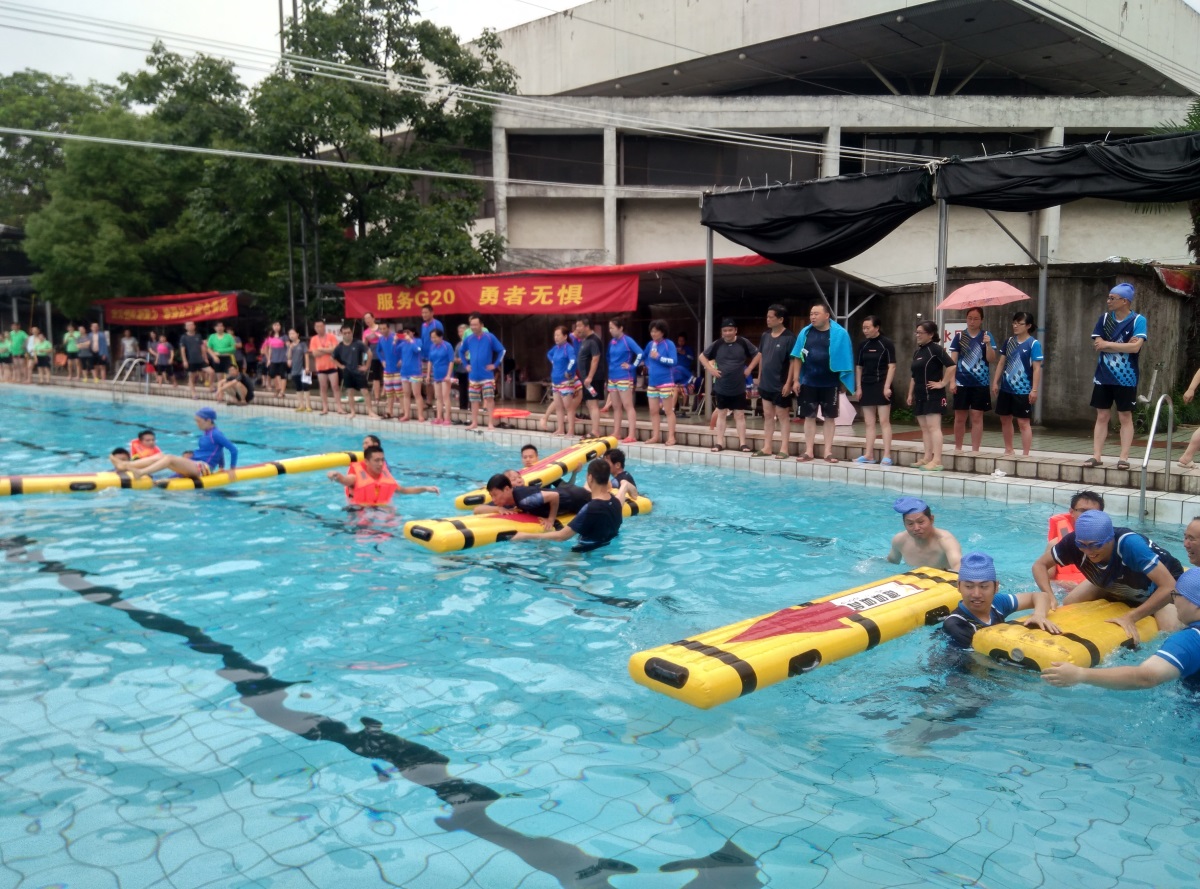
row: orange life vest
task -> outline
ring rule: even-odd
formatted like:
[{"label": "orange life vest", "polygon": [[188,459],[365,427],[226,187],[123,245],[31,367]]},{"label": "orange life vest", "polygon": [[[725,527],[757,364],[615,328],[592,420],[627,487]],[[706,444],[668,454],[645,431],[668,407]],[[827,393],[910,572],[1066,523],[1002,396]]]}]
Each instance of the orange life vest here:
[{"label": "orange life vest", "polygon": [[[1071,512],[1067,512],[1053,516],[1049,519],[1048,538],[1049,542],[1053,544],[1059,542],[1066,534],[1074,531],[1074,520]],[[1061,566],[1057,567],[1056,580],[1077,583],[1082,582],[1085,578],[1076,566]]]},{"label": "orange life vest", "polygon": [[351,502],[357,505],[370,506],[388,504],[397,490],[398,484],[385,464],[378,478],[371,478],[363,463],[353,463],[348,468],[348,473],[354,481],[354,485],[345,489],[347,497]]},{"label": "orange life vest", "polygon": [[140,439],[135,439],[130,441],[129,448],[131,459],[135,460],[149,458],[163,453],[156,445],[150,449],[145,447],[140,443]]}]

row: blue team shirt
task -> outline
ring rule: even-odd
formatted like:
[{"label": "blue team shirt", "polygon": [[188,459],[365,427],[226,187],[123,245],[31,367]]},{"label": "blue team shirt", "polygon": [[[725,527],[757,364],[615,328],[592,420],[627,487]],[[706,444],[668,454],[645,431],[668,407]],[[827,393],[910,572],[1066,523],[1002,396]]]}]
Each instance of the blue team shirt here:
[{"label": "blue team shirt", "polygon": [[569,342],[554,345],[547,353],[547,357],[551,363],[551,381],[555,384],[561,384],[572,378],[577,356],[577,349]]},{"label": "blue team shirt", "polygon": [[1175,632],[1166,639],[1155,655],[1160,657],[1179,670],[1181,679],[1185,679],[1200,672],[1200,622],[1190,624],[1182,630]]},{"label": "blue team shirt", "polygon": [[[627,335],[617,339],[611,339],[608,348],[608,379],[616,381],[630,380],[634,378],[637,366],[641,361],[643,354],[641,347]],[[620,364],[628,364],[629,368],[622,368]]]},{"label": "blue team shirt", "polygon": [[424,360],[428,361],[432,348],[432,341],[430,335],[431,330],[437,330],[444,336],[444,329],[442,323],[435,318],[429,322],[423,322],[420,331],[420,341]]},{"label": "blue team shirt", "polygon": [[968,610],[964,603],[960,603],[954,611],[944,619],[941,627],[961,649],[970,649],[974,634],[977,629],[1001,623],[1010,615],[1019,610],[1017,595],[1006,593],[998,593],[994,596],[987,623],[983,622]]},{"label": "blue team shirt", "polygon": [[390,374],[400,373],[400,338],[394,334],[381,336],[373,346],[375,357],[381,361],[383,365],[384,372]]},{"label": "blue team shirt", "polygon": [[[1094,383],[1102,385],[1111,385],[1127,387],[1136,386],[1138,382],[1138,355],[1127,353],[1100,353],[1094,377]],[[1113,313],[1107,312],[1098,320],[1092,334],[1093,339],[1101,338],[1116,343],[1127,343],[1136,338],[1148,339],[1146,318],[1136,312],[1132,312],[1122,321],[1118,321]]]},{"label": "blue team shirt", "polygon": [[1100,565],[1089,560],[1077,545],[1075,532],[1069,532],[1052,548],[1051,553],[1057,563],[1062,566],[1073,565],[1090,581],[1106,593],[1137,604],[1143,602],[1152,595],[1157,586],[1147,576],[1161,561],[1173,577],[1178,578],[1184,570],[1178,560],[1150,539],[1127,528],[1114,528],[1116,543],[1108,565]]},{"label": "blue team shirt", "polygon": [[431,373],[434,381],[446,379],[450,372],[450,367],[455,356],[455,350],[451,345],[443,340],[440,344],[430,347],[429,351],[425,353],[425,359],[431,363]]},{"label": "blue team shirt", "polygon": [[207,464],[212,470],[224,469],[224,451],[228,451],[230,456],[230,468],[237,468],[238,449],[217,427],[200,432],[192,458],[195,462]]},{"label": "blue team shirt", "polygon": [[694,376],[690,369],[678,363],[672,370],[672,382],[678,386],[684,386],[689,385],[694,378]]},{"label": "blue team shirt", "polygon": [[[675,345],[665,338],[661,341],[649,343],[644,354],[645,362],[648,369],[648,386],[653,387],[669,386],[674,383],[673,371],[677,362],[677,351]],[[657,359],[651,355],[652,351],[657,351]]]},{"label": "blue team shirt", "polygon": [[1041,344],[1034,337],[1028,337],[1023,344],[1014,336],[1008,339],[1004,346],[1005,364],[1000,383],[1000,390],[1017,395],[1029,395],[1032,389],[1032,374],[1034,362],[1044,361]]},{"label": "blue team shirt", "polygon": [[421,376],[422,370],[423,351],[420,340],[411,340],[400,338],[398,348],[401,356],[400,367],[401,376],[410,377]]},{"label": "blue team shirt", "polygon": [[493,378],[494,370],[487,370],[488,365],[499,365],[505,353],[505,349],[498,339],[489,331],[485,331],[481,335],[469,334],[464,338],[463,356],[470,367],[469,376],[471,381],[482,382]]},{"label": "blue team shirt", "polygon": [[811,326],[804,341],[804,352],[801,369],[801,384],[817,388],[829,388],[838,386],[839,377],[830,370],[830,339],[831,329],[821,331]]},{"label": "blue team shirt", "polygon": [[957,360],[956,383],[959,387],[985,387],[990,385],[990,373],[986,348],[996,349],[996,341],[990,332],[983,330],[975,337],[971,337],[965,329],[957,333],[949,351]]}]

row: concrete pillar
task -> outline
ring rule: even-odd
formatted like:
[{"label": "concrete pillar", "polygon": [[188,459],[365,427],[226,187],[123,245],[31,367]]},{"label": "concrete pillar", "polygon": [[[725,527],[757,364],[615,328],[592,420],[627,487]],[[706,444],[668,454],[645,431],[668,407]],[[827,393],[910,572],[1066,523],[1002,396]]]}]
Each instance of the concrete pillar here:
[{"label": "concrete pillar", "polygon": [[[1039,234],[1048,238],[1048,253],[1050,261],[1054,261],[1059,244],[1061,219],[1061,207],[1056,205],[1040,211],[1038,221]],[[1042,132],[1042,147],[1059,147],[1063,145],[1065,132],[1063,127],[1058,126]]]},{"label": "concrete pillar", "polygon": [[493,172],[494,177],[495,231],[497,235],[506,241],[508,237],[507,224],[507,181],[509,173],[506,130],[500,127],[493,127],[492,150]]},{"label": "concrete pillar", "polygon": [[824,143],[824,150],[821,161],[821,177],[827,177],[839,176],[840,172],[840,153],[841,127],[837,125],[831,125],[826,132]]},{"label": "concrete pillar", "polygon": [[616,190],[618,175],[618,148],[616,127],[606,126],[603,132],[603,204],[604,226],[604,247],[607,264],[617,264],[621,261],[618,239],[618,223]]}]

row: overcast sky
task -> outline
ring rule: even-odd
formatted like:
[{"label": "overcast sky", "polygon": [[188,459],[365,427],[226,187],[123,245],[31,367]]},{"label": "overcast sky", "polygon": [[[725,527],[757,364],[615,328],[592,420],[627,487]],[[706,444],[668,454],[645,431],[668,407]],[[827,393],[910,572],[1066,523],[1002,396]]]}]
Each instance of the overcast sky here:
[{"label": "overcast sky", "polygon": [[[279,0],[62,0],[0,0],[0,74],[31,68],[85,82],[90,79],[113,83],[118,74],[141,67],[151,40],[141,33],[115,34],[108,28],[102,33],[85,18],[103,19],[113,25],[129,25],[161,34],[168,47],[180,50],[197,47],[173,40],[166,32],[174,32],[205,41],[223,41],[277,54],[279,46]],[[474,39],[484,27],[502,30],[579,4],[566,0],[429,0],[419,5],[423,15],[441,26],[450,27],[462,40]],[[251,82],[262,76],[260,71],[242,70],[242,78]],[[45,13],[67,13],[71,21],[48,19]],[[71,39],[35,31],[77,34],[85,40]],[[93,40],[139,47],[135,49],[97,44]],[[284,0],[285,8],[290,15],[292,0]]]}]

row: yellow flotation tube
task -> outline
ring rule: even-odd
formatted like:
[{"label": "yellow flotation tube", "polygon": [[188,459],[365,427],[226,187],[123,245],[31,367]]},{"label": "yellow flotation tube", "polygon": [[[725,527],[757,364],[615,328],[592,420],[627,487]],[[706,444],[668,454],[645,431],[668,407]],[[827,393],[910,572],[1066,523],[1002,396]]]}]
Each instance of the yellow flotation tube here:
[{"label": "yellow flotation tube", "polygon": [[[472,549],[510,539],[516,532],[543,533],[544,529],[539,518],[530,514],[515,513],[511,514],[486,514],[438,519],[423,519],[406,522],[403,530],[406,538],[434,552],[442,553]],[[636,500],[626,501],[623,508],[624,518],[652,512],[652,501],[640,495]],[[561,514],[556,519],[555,530],[559,530],[571,521],[573,514]]]},{"label": "yellow flotation tube", "polygon": [[[1069,662],[1081,667],[1093,667],[1120,646],[1133,647],[1133,643],[1119,625],[1106,622],[1112,618],[1126,615],[1132,608],[1124,603],[1100,600],[1069,604],[1051,612],[1050,618],[1062,631],[1062,635],[1055,635],[1039,628],[1026,627],[1018,623],[1007,622],[976,630],[972,643],[975,651],[1000,662],[1040,672],[1054,662]],[[1138,621],[1136,626],[1142,641],[1148,640],[1158,633],[1157,621],[1152,615]]]},{"label": "yellow flotation tube", "polygon": [[0,477],[0,496],[51,493],[89,493],[110,488],[149,490],[156,488],[172,491],[188,491],[221,487],[240,482],[343,467],[363,459],[362,452],[347,451],[291,458],[239,467],[235,470],[216,471],[200,479],[178,478],[155,480],[149,477],[135,478],[129,473],[113,471],[90,474],[78,474]]},{"label": "yellow flotation tube", "polygon": [[629,674],[639,684],[704,710],[873,647],[923,625],[936,624],[961,602],[954,573],[926,567],[737,623],[634,654],[629,661]]},{"label": "yellow flotation tube", "polygon": [[[525,484],[534,487],[550,484],[576,471],[592,460],[617,447],[618,441],[614,436],[593,439],[586,439],[545,458],[520,471]],[[454,507],[461,510],[470,510],[477,506],[490,503],[491,499],[486,489],[479,488],[457,496]]]}]

